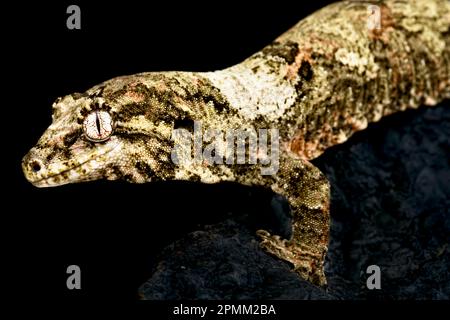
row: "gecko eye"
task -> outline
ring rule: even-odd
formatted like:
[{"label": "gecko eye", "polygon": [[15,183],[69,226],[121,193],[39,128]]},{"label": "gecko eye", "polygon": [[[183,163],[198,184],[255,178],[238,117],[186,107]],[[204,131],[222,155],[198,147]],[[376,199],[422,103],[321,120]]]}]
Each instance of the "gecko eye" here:
[{"label": "gecko eye", "polygon": [[87,139],[93,142],[101,142],[107,140],[111,136],[113,129],[113,125],[111,116],[108,112],[99,110],[95,110],[88,114],[84,120],[83,125],[84,132]]}]

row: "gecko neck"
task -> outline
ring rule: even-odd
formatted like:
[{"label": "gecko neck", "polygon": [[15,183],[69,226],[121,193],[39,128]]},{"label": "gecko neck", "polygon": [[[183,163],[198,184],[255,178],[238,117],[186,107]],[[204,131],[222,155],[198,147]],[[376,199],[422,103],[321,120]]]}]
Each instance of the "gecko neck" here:
[{"label": "gecko neck", "polygon": [[269,61],[263,57],[260,51],[243,62],[234,66],[218,71],[206,73],[205,76],[211,81],[214,86],[218,88],[228,101],[231,107],[237,110],[240,116],[250,121],[258,119],[270,123],[276,122],[295,102],[297,96],[294,84],[283,76],[287,71],[287,65],[282,59],[275,57]]}]

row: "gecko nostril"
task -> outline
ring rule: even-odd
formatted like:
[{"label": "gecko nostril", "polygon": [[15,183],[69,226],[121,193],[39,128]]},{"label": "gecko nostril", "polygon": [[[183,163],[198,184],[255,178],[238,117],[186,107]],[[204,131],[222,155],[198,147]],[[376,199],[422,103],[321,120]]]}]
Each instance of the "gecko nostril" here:
[{"label": "gecko nostril", "polygon": [[41,170],[41,166],[37,161],[33,161],[31,165],[32,170],[35,172],[37,172]]}]

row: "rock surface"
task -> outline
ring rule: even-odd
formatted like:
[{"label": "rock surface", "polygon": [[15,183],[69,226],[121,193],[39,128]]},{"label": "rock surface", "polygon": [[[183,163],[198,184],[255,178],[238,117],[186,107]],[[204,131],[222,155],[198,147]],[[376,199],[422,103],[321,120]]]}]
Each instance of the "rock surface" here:
[{"label": "rock surface", "polygon": [[[450,224],[449,208],[450,204],[450,102],[446,101],[435,108],[424,108],[393,115],[357,134],[344,144],[332,148],[313,162],[324,172],[331,182],[332,190],[331,214],[332,218],[330,246],[325,267],[328,280],[328,290],[318,288],[299,278],[290,270],[289,265],[270,256],[260,250],[253,229],[242,223],[242,218],[231,217],[183,236],[163,250],[148,281],[141,286],[140,294],[143,299],[385,299],[450,299],[450,250],[449,246]],[[366,284],[367,275],[366,270],[369,265],[378,265],[381,270],[381,290],[368,290]]]},{"label": "rock surface", "polygon": [[291,272],[288,265],[273,258],[259,249],[259,245],[253,233],[241,223],[238,223],[232,219],[214,225],[208,226],[202,231],[193,232],[165,248],[152,276],[141,288],[141,294],[146,299],[324,299],[331,298],[324,291],[300,279],[295,273]]},{"label": "rock surface", "polygon": [[[415,299],[450,299],[450,250],[449,246],[450,224],[449,206],[450,200],[450,105],[447,101],[434,109],[423,109],[401,114],[397,114],[374,126],[370,132],[361,132],[353,141],[328,152],[315,162],[332,182],[332,200],[331,211],[332,217],[331,238],[326,269],[331,293],[343,298]],[[366,290],[366,267],[373,264],[381,268],[382,290]]]}]

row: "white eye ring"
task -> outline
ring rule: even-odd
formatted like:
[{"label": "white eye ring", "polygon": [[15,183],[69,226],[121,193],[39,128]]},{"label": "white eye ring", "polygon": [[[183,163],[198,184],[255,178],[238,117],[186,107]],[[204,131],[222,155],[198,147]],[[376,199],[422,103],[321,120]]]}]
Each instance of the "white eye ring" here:
[{"label": "white eye ring", "polygon": [[107,140],[111,136],[113,129],[113,122],[111,117],[109,113],[105,111],[101,110],[94,110],[88,114],[84,120],[83,125],[84,132],[87,139],[93,142],[102,142]]}]

